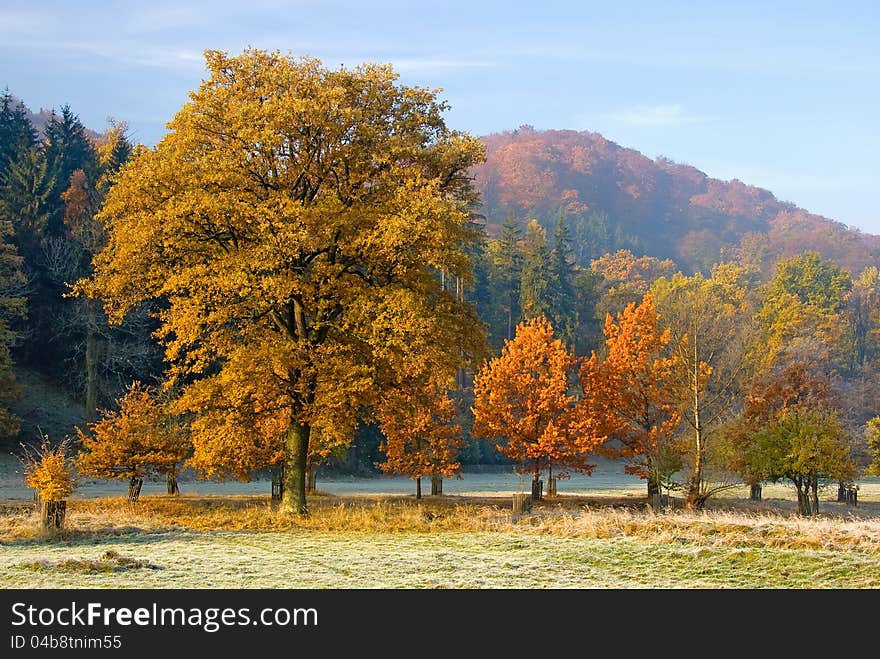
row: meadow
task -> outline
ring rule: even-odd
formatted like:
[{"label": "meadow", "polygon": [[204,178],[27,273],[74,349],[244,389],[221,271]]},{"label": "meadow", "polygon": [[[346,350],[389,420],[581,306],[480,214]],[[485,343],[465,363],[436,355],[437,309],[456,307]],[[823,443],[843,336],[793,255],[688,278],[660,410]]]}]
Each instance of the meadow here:
[{"label": "meadow", "polygon": [[823,515],[812,519],[800,518],[790,500],[769,498],[758,504],[730,495],[699,514],[675,508],[656,513],[646,509],[642,496],[624,491],[589,496],[563,495],[534,504],[533,513],[513,520],[507,500],[496,496],[453,495],[416,500],[411,496],[319,495],[312,498],[309,517],[280,515],[265,495],[186,495],[175,498],[147,494],[135,505],[121,497],[72,499],[65,532],[52,539],[41,534],[35,511],[24,501],[6,500],[0,520],[0,584],[6,588],[466,588],[880,588],[880,485],[868,485],[857,509],[823,499]]}]

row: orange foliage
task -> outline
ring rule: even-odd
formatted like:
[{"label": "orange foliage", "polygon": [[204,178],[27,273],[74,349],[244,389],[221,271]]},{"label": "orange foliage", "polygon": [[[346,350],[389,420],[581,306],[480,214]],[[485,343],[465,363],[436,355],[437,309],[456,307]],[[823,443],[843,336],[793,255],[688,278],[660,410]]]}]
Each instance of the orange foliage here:
[{"label": "orange foliage", "polygon": [[670,330],[661,331],[652,293],[648,291],[639,305],[631,304],[614,320],[610,315],[606,318],[604,333],[606,337],[607,357],[601,361],[595,352],[581,365],[580,376],[585,395],[578,405],[579,414],[616,441],[617,446],[605,448],[610,455],[626,458],[630,462],[625,471],[650,480],[654,478],[658,463],[681,422],[679,409],[680,399],[675,388],[677,357],[664,355],[670,339]]},{"label": "orange foliage", "polygon": [[[874,263],[880,247],[880,237],[860,233],[828,218],[814,215],[776,198],[770,191],[735,180],[726,181],[714,179],[694,167],[661,158],[653,160],[632,149],[624,148],[596,133],[565,130],[539,131],[524,125],[516,130],[482,136],[488,158],[472,169],[483,203],[483,212],[491,233],[508,214],[537,217],[546,227],[561,207],[566,212],[583,212],[582,206],[604,214],[627,235],[634,236],[656,256],[669,256],[687,270],[700,269],[706,271],[713,264],[705,262],[735,247],[747,233],[760,233],[769,254],[787,256],[811,248],[855,273]],[[707,256],[704,249],[694,251],[694,240],[681,240],[690,234],[708,240],[712,252]]]},{"label": "orange foliage", "polygon": [[454,423],[456,416],[456,407],[443,384],[435,381],[430,381],[423,383],[414,383],[391,392],[382,401],[377,414],[385,440],[380,446],[387,459],[378,465],[384,472],[401,474],[414,478],[425,476],[452,476],[459,471],[458,453],[464,444],[460,426]]},{"label": "orange foliage", "polygon": [[123,479],[146,476],[152,473],[164,474],[175,470],[189,452],[189,441],[175,420],[157,398],[154,391],[138,382],[134,382],[117,402],[119,411],[105,411],[102,419],[89,425],[89,434],[77,428],[81,449],[77,464],[82,474],[99,478],[112,478]]},{"label": "orange foliage", "polygon": [[675,263],[669,259],[658,259],[654,257],[646,256],[636,257],[631,251],[622,249],[614,253],[609,253],[591,262],[591,269],[604,277],[607,282],[613,285],[619,285],[624,284],[641,293],[646,292],[652,283],[661,277],[671,277],[676,271]]},{"label": "orange foliage", "polygon": [[590,473],[595,466],[588,463],[589,456],[606,438],[597,433],[592,419],[574,414],[575,398],[569,391],[569,373],[576,363],[576,359],[560,340],[553,338],[553,328],[545,317],[541,316],[521,323],[517,328],[514,340],[506,341],[500,356],[490,361],[475,377],[474,386],[475,395],[473,436],[501,441],[496,448],[509,457],[529,466],[537,478],[543,468],[555,465],[572,470]]}]

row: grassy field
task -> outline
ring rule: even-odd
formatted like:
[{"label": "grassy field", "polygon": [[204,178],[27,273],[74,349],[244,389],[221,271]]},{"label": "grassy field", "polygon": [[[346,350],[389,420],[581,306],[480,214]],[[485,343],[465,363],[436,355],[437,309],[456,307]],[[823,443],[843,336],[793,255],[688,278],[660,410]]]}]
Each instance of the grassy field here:
[{"label": "grassy field", "polygon": [[118,498],[72,501],[67,532],[56,538],[41,537],[34,513],[22,505],[7,505],[0,519],[0,583],[3,587],[294,588],[880,588],[880,503],[866,503],[855,517],[847,508],[823,502],[827,511],[818,519],[799,519],[785,506],[746,510],[721,504],[701,514],[675,510],[655,515],[629,497],[563,497],[537,505],[532,515],[513,521],[507,508],[489,497],[446,497],[417,503],[411,498],[315,497],[309,518],[280,516],[261,496],[168,498],[149,495],[133,506]]}]

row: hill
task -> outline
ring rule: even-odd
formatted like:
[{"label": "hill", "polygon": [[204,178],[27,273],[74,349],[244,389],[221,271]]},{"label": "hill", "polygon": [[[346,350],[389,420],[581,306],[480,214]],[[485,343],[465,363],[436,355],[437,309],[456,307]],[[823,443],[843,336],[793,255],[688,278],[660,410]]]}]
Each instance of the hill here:
[{"label": "hill", "polygon": [[532,216],[549,229],[561,211],[569,217],[575,243],[575,252],[584,265],[604,251],[624,247],[657,257],[671,258],[684,270],[706,270],[717,260],[738,255],[765,268],[778,258],[810,249],[818,251],[856,274],[880,257],[880,236],[866,234],[837,221],[811,213],[791,203],[778,200],[770,191],[735,180],[725,181],[713,178],[694,167],[662,158],[653,160],[633,149],[622,147],[596,133],[567,130],[538,131],[527,126],[483,137],[488,160],[473,170],[483,203],[488,232],[494,234],[505,217],[512,213],[523,221]]}]

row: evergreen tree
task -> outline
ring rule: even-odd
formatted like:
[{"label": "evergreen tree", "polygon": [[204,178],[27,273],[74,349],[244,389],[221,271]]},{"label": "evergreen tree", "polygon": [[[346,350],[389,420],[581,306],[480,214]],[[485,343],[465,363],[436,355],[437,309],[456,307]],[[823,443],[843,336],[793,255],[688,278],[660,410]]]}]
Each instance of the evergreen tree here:
[{"label": "evergreen tree", "polygon": [[11,222],[19,253],[33,270],[40,261],[40,245],[55,205],[54,200],[57,196],[56,180],[41,153],[35,148],[29,148],[17,152],[16,159],[9,164],[0,189],[0,221]]},{"label": "evergreen tree", "polygon": [[552,264],[545,231],[535,220],[531,220],[527,226],[523,247],[523,261],[520,290],[520,306],[524,318],[535,318],[542,315],[550,319],[554,314],[554,299],[558,284]]},{"label": "evergreen tree", "polygon": [[570,229],[573,239],[574,257],[577,264],[588,268],[591,261],[612,250],[612,237],[608,227],[609,223],[607,215],[602,210],[587,214],[581,213],[572,216]]},{"label": "evergreen tree", "polygon": [[12,234],[12,226],[7,222],[0,222],[0,437],[13,436],[18,432],[20,425],[19,419],[6,408],[6,401],[17,396],[19,392],[15,380],[10,349],[19,336],[12,326],[13,321],[25,317],[25,299],[22,294],[25,281],[20,269],[22,260],[17,254],[13,245],[6,242],[6,237]]},{"label": "evergreen tree", "polygon": [[32,148],[36,145],[36,135],[27,113],[21,103],[16,103],[7,89],[0,97],[0,185],[2,185],[5,174],[10,164],[18,159],[22,152]]},{"label": "evergreen tree", "polygon": [[72,112],[68,105],[62,107],[60,116],[53,114],[48,123],[45,132],[44,153],[47,164],[56,181],[52,213],[46,228],[47,234],[53,236],[61,236],[64,231],[64,205],[61,195],[69,186],[71,177],[76,170],[83,170],[89,180],[94,181],[98,173],[98,164],[95,149],[86,134],[85,129],[77,115]]},{"label": "evergreen tree", "polygon": [[565,216],[560,212],[554,231],[553,240],[553,249],[550,255],[550,264],[552,273],[551,282],[554,286],[550,297],[551,306],[550,319],[557,333],[566,345],[573,346],[574,339],[576,312],[576,303],[574,289],[576,273],[571,238]]},{"label": "evergreen tree", "polygon": [[492,286],[492,296],[497,306],[496,321],[492,330],[493,346],[498,347],[505,340],[513,339],[515,328],[521,318],[520,301],[520,282],[523,264],[521,249],[522,232],[514,215],[508,215],[502,224],[498,239],[492,245],[493,249],[490,279]]}]

